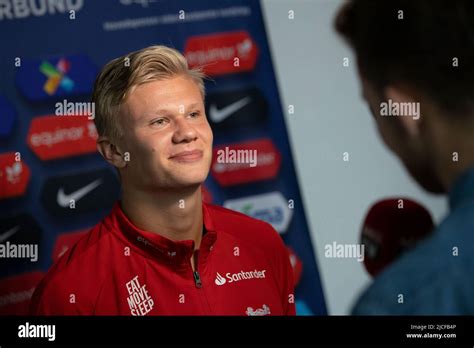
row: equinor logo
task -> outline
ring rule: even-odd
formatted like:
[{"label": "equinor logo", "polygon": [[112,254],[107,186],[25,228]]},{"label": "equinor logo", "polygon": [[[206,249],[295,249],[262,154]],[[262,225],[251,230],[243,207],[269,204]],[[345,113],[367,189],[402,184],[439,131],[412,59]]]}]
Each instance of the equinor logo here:
[{"label": "equinor logo", "polygon": [[217,272],[215,282],[215,284],[219,286],[223,285],[228,282],[229,283],[230,283],[242,280],[255,279],[263,279],[266,277],[265,274],[266,270],[263,270],[259,271],[255,270],[253,271],[249,271],[247,272],[241,271],[238,273],[226,273],[225,277],[224,277]]}]

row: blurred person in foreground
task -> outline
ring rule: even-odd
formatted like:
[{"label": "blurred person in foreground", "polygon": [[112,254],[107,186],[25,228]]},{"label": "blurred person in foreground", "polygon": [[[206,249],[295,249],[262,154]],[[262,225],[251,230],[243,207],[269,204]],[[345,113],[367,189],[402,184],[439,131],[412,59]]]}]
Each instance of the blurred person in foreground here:
[{"label": "blurred person in foreground", "polygon": [[435,194],[448,193],[450,212],[431,236],[392,264],[380,274],[358,300],[352,314],[361,315],[381,314],[388,315],[451,315],[474,314],[474,75],[474,2],[470,0],[449,1],[445,0],[420,1],[406,0],[381,1],[365,0],[351,0],[340,9],[335,21],[336,29],[354,50],[364,99],[368,103],[381,137],[390,150],[399,158],[410,174],[425,190]]}]

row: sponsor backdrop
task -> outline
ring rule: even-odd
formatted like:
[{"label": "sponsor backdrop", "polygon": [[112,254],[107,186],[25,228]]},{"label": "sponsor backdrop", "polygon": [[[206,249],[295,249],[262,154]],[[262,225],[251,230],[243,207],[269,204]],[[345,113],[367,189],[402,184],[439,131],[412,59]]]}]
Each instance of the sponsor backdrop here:
[{"label": "sponsor backdrop", "polygon": [[[326,310],[318,272],[295,172],[259,2],[248,0],[217,1],[107,0],[100,1],[84,0],[24,1],[4,0],[0,9],[0,31],[2,35],[0,96],[0,314],[25,313],[32,291],[47,269],[92,226],[107,214],[121,193],[115,171],[102,160],[95,150],[96,130],[92,120],[94,109],[88,104],[94,79],[101,66],[114,57],[154,44],[163,44],[174,47],[184,53],[191,66],[202,66],[211,79],[206,82],[206,105],[207,115],[214,131],[214,157],[210,174],[204,186],[204,199],[271,223],[285,241],[295,273],[297,313],[301,315],[326,315]],[[239,150],[248,150],[247,163],[239,163]]]}]

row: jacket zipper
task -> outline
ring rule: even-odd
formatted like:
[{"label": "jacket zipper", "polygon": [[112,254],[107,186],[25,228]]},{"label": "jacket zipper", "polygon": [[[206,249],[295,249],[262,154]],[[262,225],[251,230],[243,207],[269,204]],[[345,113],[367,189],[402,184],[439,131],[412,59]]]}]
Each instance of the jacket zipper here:
[{"label": "jacket zipper", "polygon": [[200,275],[198,271],[199,259],[199,251],[197,251],[195,259],[195,269],[192,269],[195,285],[197,289],[196,291],[201,291],[199,297],[201,300],[202,307],[205,312],[210,315],[212,314],[212,310],[211,309],[205,293],[206,292],[202,292],[204,290],[200,290],[203,286],[202,281]]},{"label": "jacket zipper", "polygon": [[202,284],[200,276],[197,270],[193,272],[194,279],[196,287],[198,288],[202,288]]},{"label": "jacket zipper", "polygon": [[196,288],[200,289],[201,287],[202,289],[202,283],[198,270],[198,252],[197,250],[194,259],[194,269],[192,266],[193,275]]}]

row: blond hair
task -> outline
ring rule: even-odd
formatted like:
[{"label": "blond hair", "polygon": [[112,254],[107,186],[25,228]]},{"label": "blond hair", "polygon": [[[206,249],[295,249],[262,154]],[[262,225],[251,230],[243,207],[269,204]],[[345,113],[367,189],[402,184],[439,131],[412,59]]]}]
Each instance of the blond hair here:
[{"label": "blond hair", "polygon": [[191,78],[198,86],[204,99],[205,93],[204,81],[205,75],[199,68],[190,69],[184,56],[175,49],[160,45],[154,45],[114,59],[105,65],[95,82],[92,97],[96,111],[94,121],[99,135],[105,135],[113,139],[117,139],[124,133],[117,119],[122,104],[135,87],[148,82],[166,79],[181,75]]}]

